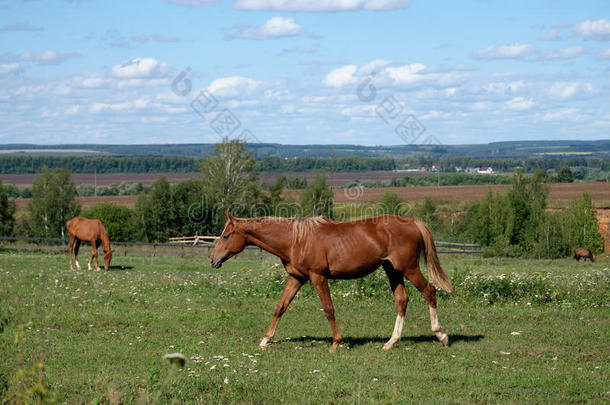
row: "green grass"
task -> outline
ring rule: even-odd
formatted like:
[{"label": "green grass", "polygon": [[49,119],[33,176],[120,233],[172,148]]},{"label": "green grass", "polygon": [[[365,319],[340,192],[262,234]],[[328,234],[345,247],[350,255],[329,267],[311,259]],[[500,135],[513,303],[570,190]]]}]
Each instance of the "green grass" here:
[{"label": "green grass", "polygon": [[[363,280],[337,281],[330,286],[344,343],[335,354],[328,354],[330,330],[311,285],[305,285],[280,322],[275,342],[265,352],[257,349],[282,290],[285,274],[275,260],[232,259],[219,270],[211,269],[206,258],[143,257],[139,256],[115,257],[111,272],[69,271],[66,256],[20,252],[0,252],[0,399],[16,401],[19,395],[32,402],[35,389],[44,389],[44,400],[71,403],[210,403],[520,403],[607,403],[610,399],[608,371],[610,357],[609,260],[604,258],[593,264],[564,260],[549,261],[443,256],[440,260],[454,281],[455,293],[439,297],[439,317],[452,343],[444,348],[430,331],[427,304],[411,286],[403,339],[388,353],[380,349],[393,330],[396,311],[382,270]],[[178,351],[190,359],[182,370],[168,365],[162,355]],[[43,360],[45,369],[42,387],[37,388],[40,372],[35,365]]]}]

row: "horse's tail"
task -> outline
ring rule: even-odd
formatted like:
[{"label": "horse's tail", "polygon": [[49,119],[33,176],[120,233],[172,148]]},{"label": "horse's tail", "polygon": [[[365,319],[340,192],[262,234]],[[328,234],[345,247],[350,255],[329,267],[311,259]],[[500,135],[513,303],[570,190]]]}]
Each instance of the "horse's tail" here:
[{"label": "horse's tail", "polygon": [[424,256],[428,271],[428,274],[431,282],[438,287],[448,292],[452,292],[452,287],[451,283],[441,266],[438,257],[433,236],[426,224],[418,220],[414,220],[414,223],[421,234],[424,242]]}]

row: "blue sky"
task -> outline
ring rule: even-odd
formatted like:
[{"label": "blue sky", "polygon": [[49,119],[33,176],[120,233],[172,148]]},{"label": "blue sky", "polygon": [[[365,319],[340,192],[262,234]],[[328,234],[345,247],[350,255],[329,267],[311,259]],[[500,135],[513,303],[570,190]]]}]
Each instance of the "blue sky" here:
[{"label": "blue sky", "polygon": [[393,144],[410,143],[482,143],[511,140],[610,139],[610,3],[606,1],[522,1],[326,0],[322,1],[282,0],[159,0],[123,2],[87,0],[27,1],[0,0],[0,143],[194,143],[218,141],[223,134],[253,141],[298,144],[316,143]]}]

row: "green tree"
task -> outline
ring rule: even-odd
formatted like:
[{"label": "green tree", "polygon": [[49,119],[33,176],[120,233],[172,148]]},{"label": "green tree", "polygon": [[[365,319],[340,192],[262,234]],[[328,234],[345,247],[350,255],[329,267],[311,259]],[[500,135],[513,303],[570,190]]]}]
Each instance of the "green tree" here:
[{"label": "green tree", "polygon": [[137,233],[134,227],[133,214],[133,210],[127,207],[109,203],[100,203],[88,208],[83,209],[82,215],[87,218],[96,219],[100,220],[104,225],[108,233],[111,240],[116,241],[135,241],[137,237]]},{"label": "green tree", "polygon": [[33,184],[32,195],[32,200],[28,206],[28,210],[30,214],[30,227],[31,231],[34,236],[54,237],[65,237],[65,225],[67,221],[79,214],[81,206],[75,198],[76,194],[76,187],[72,181],[70,173],[65,169],[59,169],[54,173],[44,167],[40,176]]},{"label": "green tree", "polygon": [[134,225],[139,233],[139,239],[150,242],[166,242],[169,236],[173,235],[177,232],[175,208],[171,193],[170,186],[165,176],[161,176],[152,184],[149,195],[141,194],[136,201],[134,212]]},{"label": "green tree", "polygon": [[599,224],[590,194],[584,191],[582,198],[576,198],[571,200],[566,211],[567,221],[569,225],[568,233],[567,237],[569,242],[570,250],[581,247],[590,249],[592,252],[597,253],[603,252],[604,248],[604,243],[603,238],[599,232]]},{"label": "green tree", "polygon": [[405,202],[398,196],[396,192],[392,191],[386,191],[382,197],[379,203],[379,208],[381,213],[386,214],[400,215],[404,216],[409,214],[409,208]]},{"label": "green tree", "polygon": [[310,184],[303,192],[300,203],[302,211],[302,215],[307,217],[312,216],[324,216],[329,218],[333,218],[333,193],[331,188],[327,185],[325,177],[321,176],[317,176],[313,183]]},{"label": "green tree", "polygon": [[565,166],[560,168],[557,175],[557,181],[561,183],[570,183],[574,181],[574,177],[572,171],[569,167]]},{"label": "green tree", "polygon": [[223,142],[215,145],[215,155],[206,158],[201,165],[203,173],[202,180],[205,192],[209,197],[209,203],[213,204],[214,216],[214,232],[220,232],[225,222],[224,210],[228,210],[235,216],[252,216],[261,202],[261,188],[257,178],[257,173],[255,169],[255,159],[247,149],[246,144],[237,140],[229,140],[225,138]]},{"label": "green tree", "polygon": [[11,236],[13,233],[15,222],[14,213],[15,215],[15,206],[14,202],[9,200],[8,197],[7,191],[0,179],[0,235],[5,236]]}]

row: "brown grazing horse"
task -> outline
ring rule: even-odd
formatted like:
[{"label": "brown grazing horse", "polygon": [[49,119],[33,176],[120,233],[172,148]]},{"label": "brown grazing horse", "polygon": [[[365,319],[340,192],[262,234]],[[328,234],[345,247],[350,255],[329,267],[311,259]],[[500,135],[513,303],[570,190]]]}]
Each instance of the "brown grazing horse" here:
[{"label": "brown grazing horse", "polygon": [[583,258],[585,262],[587,258],[592,262],[594,262],[594,258],[593,254],[589,249],[581,248],[577,248],[575,251],[574,258],[578,261],[582,258]]},{"label": "brown grazing horse", "polygon": [[104,268],[108,271],[113,252],[111,249],[109,237],[103,224],[98,219],[88,219],[79,216],[72,219],[66,223],[70,238],[68,251],[70,256],[70,267],[73,271],[72,251],[75,240],[74,253],[77,270],[81,269],[78,259],[78,254],[81,241],[89,241],[92,246],[92,254],[88,264],[88,270],[92,269],[91,265],[94,258],[96,263],[96,270],[100,271],[97,250],[101,242],[104,250]]},{"label": "brown grazing horse", "polygon": [[328,279],[352,279],[364,277],[382,266],[387,274],[394,297],[397,315],[392,336],[383,347],[387,351],[401,338],[408,298],[404,283],[404,276],[421,292],[429,305],[432,330],[443,345],[448,345],[448,337],[443,331],[437,315],[436,289],[423,277],[419,267],[420,252],[424,251],[430,280],[441,289],[451,291],[451,284],[439,263],[432,234],[424,222],[392,215],[386,215],[350,222],[338,222],[320,217],[303,219],[267,217],[250,219],[236,218],[225,212],[228,218],[222,234],[210,255],[212,268],[220,268],[223,262],[240,252],[248,245],[254,245],[279,257],[289,275],[283,293],[277,306],[270,326],[260,343],[260,348],[265,349],[273,337],[281,317],[300,288],[307,280],[311,280],[318,295],[332,331],[333,339],[330,352],[334,352],[341,341],[328,284]]}]

